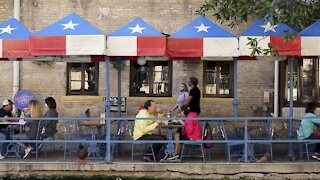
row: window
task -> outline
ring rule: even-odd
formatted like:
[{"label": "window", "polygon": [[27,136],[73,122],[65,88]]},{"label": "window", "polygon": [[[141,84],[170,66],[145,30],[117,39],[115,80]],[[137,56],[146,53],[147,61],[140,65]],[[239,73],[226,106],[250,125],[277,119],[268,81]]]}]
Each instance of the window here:
[{"label": "window", "polygon": [[232,97],[233,95],[233,66],[232,61],[204,61],[204,96],[207,97]]},{"label": "window", "polygon": [[[320,91],[319,70],[319,59],[300,59],[294,61],[293,76],[293,101],[296,106],[305,106],[305,104],[312,101],[316,101],[320,102],[319,95]],[[282,90],[284,104],[285,106],[289,105],[290,97],[290,62],[285,60],[282,64],[280,69],[285,69],[282,73],[283,78],[281,80],[282,84],[284,84],[284,90]]]},{"label": "window", "polygon": [[147,61],[147,63],[142,66],[137,64],[137,62],[130,62],[130,96],[138,96],[145,97],[149,96],[158,97],[166,97],[172,95],[171,89],[172,75],[171,77],[172,71],[172,61]]},{"label": "window", "polygon": [[98,63],[68,63],[67,66],[68,79],[67,86],[67,94],[70,95],[98,95],[98,73],[99,75]]}]

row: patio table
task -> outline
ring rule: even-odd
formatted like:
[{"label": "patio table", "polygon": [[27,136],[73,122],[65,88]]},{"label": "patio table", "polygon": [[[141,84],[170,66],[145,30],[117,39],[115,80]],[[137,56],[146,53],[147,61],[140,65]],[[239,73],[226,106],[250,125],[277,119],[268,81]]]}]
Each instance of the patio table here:
[{"label": "patio table", "polygon": [[166,146],[165,153],[165,157],[160,160],[161,163],[174,162],[181,162],[181,159],[177,158],[177,157],[171,160],[166,159],[169,157],[175,157],[176,155],[176,151],[174,147],[173,137],[173,133],[174,129],[182,128],[184,126],[182,125],[175,125],[169,124],[167,125],[161,125],[157,126],[160,128],[164,128],[168,129],[168,138],[169,142],[168,143]]},{"label": "patio table", "polygon": [[[10,142],[6,147],[6,151],[4,155],[6,157],[13,157],[20,158],[19,150],[19,146],[15,143]],[[4,121],[0,122],[0,125],[16,126],[20,126],[20,132],[22,127],[26,124],[26,121],[22,120],[18,120],[20,121]],[[10,140],[12,136],[13,134],[14,136],[14,128],[12,127],[10,127]],[[14,155],[9,155],[12,154]]]},{"label": "patio table", "polygon": [[[247,125],[248,133],[248,140],[252,139],[251,138],[251,130],[260,128],[264,128],[266,125],[262,123],[252,121],[248,121]],[[247,160],[250,162],[256,162],[258,159],[254,156],[254,152],[253,143],[248,143],[247,150]],[[243,121],[238,121],[237,124],[236,128],[243,129],[244,131],[245,126],[245,122]],[[240,162],[244,162],[245,160],[245,155],[243,151],[243,158],[242,156],[239,160]],[[245,151],[245,150],[246,149],[242,150]]]},{"label": "patio table", "polygon": [[[99,120],[85,120],[80,122],[80,125],[85,126],[87,126],[91,128],[91,140],[94,141],[96,140],[96,135],[98,130],[98,133],[101,133],[101,128],[105,126],[106,125]],[[101,159],[104,157],[101,157],[99,148],[97,143],[93,142],[90,142],[89,145],[88,150],[88,154],[87,158],[90,159]]]}]

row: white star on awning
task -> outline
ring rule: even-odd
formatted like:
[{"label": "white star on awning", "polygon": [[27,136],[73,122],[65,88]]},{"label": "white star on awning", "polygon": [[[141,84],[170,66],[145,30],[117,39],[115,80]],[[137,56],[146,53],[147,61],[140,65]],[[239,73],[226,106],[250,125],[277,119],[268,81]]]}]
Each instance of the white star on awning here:
[{"label": "white star on awning", "polygon": [[0,28],[0,30],[2,30],[0,33],[1,34],[6,33],[11,34],[11,31],[17,29],[15,28],[11,28],[11,27],[9,24],[8,26],[4,28]]},{"label": "white star on awning", "polygon": [[264,33],[270,31],[276,32],[275,28],[279,25],[270,25],[272,24],[268,21],[266,25],[260,25],[260,27],[264,28]]},{"label": "white star on awning", "polygon": [[76,24],[71,21],[73,20],[71,20],[66,24],[62,24],[60,25],[64,26],[63,30],[70,29],[75,30],[75,28],[74,27],[80,24]]},{"label": "white star on awning", "polygon": [[194,27],[199,30],[196,32],[200,32],[203,31],[208,32],[208,29],[212,27],[210,26],[205,26],[202,22],[200,26],[196,26]]},{"label": "white star on awning", "polygon": [[144,27],[140,27],[138,23],[135,27],[130,27],[128,28],[132,30],[130,34],[132,34],[136,32],[142,34],[142,30],[147,29]]}]

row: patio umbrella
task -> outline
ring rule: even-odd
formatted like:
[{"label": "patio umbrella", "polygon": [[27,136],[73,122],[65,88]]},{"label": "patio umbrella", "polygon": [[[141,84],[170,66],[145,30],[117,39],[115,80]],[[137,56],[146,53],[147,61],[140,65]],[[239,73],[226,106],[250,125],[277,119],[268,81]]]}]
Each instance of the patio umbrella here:
[{"label": "patio umbrella", "polygon": [[80,17],[75,13],[73,13],[43,29],[38,32],[34,33],[30,38],[30,51],[33,56],[48,55],[104,55],[105,47],[105,37],[102,32],[97,29],[88,22]]},{"label": "patio umbrella", "polygon": [[201,16],[182,28],[168,38],[168,45],[167,52],[170,57],[174,59],[176,57],[180,58],[187,57],[201,57],[199,58],[208,57],[238,57],[238,43],[237,36],[229,32],[216,24],[212,22],[204,16]]},{"label": "patio umbrella", "polygon": [[22,24],[17,20],[14,18],[12,18],[0,24],[0,58],[21,58],[30,57],[29,48],[29,43],[28,39],[29,37],[32,33]]},{"label": "patio umbrella", "polygon": [[226,58],[231,59],[234,58],[234,98],[233,101],[234,117],[238,116],[237,84],[237,58],[233,57],[238,57],[238,41],[237,36],[229,32],[216,24],[212,22],[204,16],[199,16],[199,17],[179,30],[168,38],[168,45],[167,52],[168,56],[172,59],[206,59],[210,60],[219,59],[224,59]]},{"label": "patio umbrella", "polygon": [[[239,40],[239,46],[240,56],[251,56],[252,49],[250,45],[247,45],[249,41],[248,37],[249,38],[257,38],[258,43],[258,47],[264,49],[268,49],[269,42],[272,47],[277,47],[278,54],[285,56],[300,55],[300,49],[301,51],[300,42],[300,37],[296,37],[288,41],[285,41],[285,36],[291,34],[297,34],[294,30],[285,24],[281,23],[274,25],[269,21],[259,19],[256,21],[240,35]],[[255,56],[272,56],[269,54],[266,55],[262,54],[255,54]]]},{"label": "patio umbrella", "polygon": [[[61,19],[49,26],[30,36],[30,51],[33,56],[54,56],[77,55],[104,55],[105,53],[106,39],[103,33],[88,22],[75,13],[71,13],[71,14]],[[110,103],[107,101],[105,105],[107,122],[106,125],[106,138],[107,142],[106,155],[105,160],[110,163],[110,138],[109,134],[110,130]],[[106,99],[110,99],[109,70],[109,59],[105,58],[106,64]]]},{"label": "patio umbrella", "polygon": [[[110,58],[117,59],[118,69],[118,103],[117,101],[118,109],[118,117],[122,116],[121,115],[121,72],[121,64],[123,59],[137,60],[139,56],[164,56],[166,49],[166,36],[161,33],[140,18],[137,18],[132,21],[118,29],[113,32],[107,36],[107,46],[106,53]],[[121,126],[121,122],[118,122],[117,127],[118,131]],[[125,121],[123,125],[124,127],[126,122]]]},{"label": "patio umbrella", "polygon": [[301,37],[301,56],[320,56],[320,20],[317,20],[317,21],[305,29],[301,31],[298,35],[302,36]]},{"label": "patio umbrella", "polygon": [[107,55],[110,56],[164,56],[166,49],[166,36],[161,33],[152,27],[140,18],[137,18],[132,21],[119,29],[108,35],[107,40]]},{"label": "patio umbrella", "polygon": [[[289,131],[289,135],[288,133],[289,138],[293,138],[292,130],[293,110],[293,97],[293,62],[295,58],[294,56],[299,56],[301,52],[301,45],[300,47],[301,40],[299,36],[295,36],[291,39],[289,41],[285,41],[285,36],[291,34],[289,35],[294,35],[297,33],[287,25],[282,23],[273,24],[271,20],[260,19],[256,21],[240,35],[239,40],[239,48],[240,56],[251,56],[252,49],[250,45],[248,45],[249,39],[247,38],[257,38],[258,43],[258,47],[265,49],[269,49],[269,45],[277,48],[279,55],[285,56],[289,56],[290,62],[290,112]],[[271,58],[275,60],[277,58],[270,55],[272,54],[265,54],[262,53],[255,56],[262,57],[262,56]],[[275,98],[277,99],[277,93],[278,94],[277,90],[278,83],[277,85],[278,78],[275,74]],[[289,149],[288,154],[291,155],[292,153],[292,143],[289,143]],[[277,68],[276,68],[275,73],[277,73]],[[278,67],[276,63],[275,67]],[[275,102],[277,103],[276,99]]]}]

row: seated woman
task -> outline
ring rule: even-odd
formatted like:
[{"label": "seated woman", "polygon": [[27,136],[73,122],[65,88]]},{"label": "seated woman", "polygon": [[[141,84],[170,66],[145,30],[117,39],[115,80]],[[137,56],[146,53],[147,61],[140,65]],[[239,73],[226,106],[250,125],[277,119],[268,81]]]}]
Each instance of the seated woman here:
[{"label": "seated woman", "polygon": [[[46,121],[41,121],[40,124],[41,135],[43,139],[50,137],[53,137],[57,132],[57,126],[58,120],[44,120]],[[45,100],[45,105],[46,105],[48,109],[44,116],[45,117],[58,117],[58,113],[56,109],[56,103],[55,99],[51,97],[47,97]],[[41,143],[40,145],[42,145]]]},{"label": "seated woman", "polygon": [[[298,131],[298,139],[302,140],[303,139],[320,139],[320,134],[313,131],[315,127],[320,125],[320,118],[316,116],[316,111],[318,107],[316,103],[308,103],[305,111],[306,113],[304,118],[302,119],[301,124]],[[315,159],[320,160],[320,143],[317,143],[314,155],[312,157]]]},{"label": "seated woman", "polygon": [[[12,139],[17,140],[36,140],[37,136],[38,129],[39,125],[39,120],[32,120],[29,124],[29,130],[23,133],[13,135],[12,138]],[[34,100],[31,100],[28,105],[28,110],[29,108],[31,118],[36,118],[43,117],[41,107],[38,101]],[[33,149],[29,143],[28,147],[24,144],[26,143],[18,143],[21,147],[25,149],[25,154],[22,158],[26,158],[32,150]]]},{"label": "seated woman", "polygon": [[[199,120],[195,119],[191,120],[183,120],[183,130],[179,132],[176,133],[174,137],[174,140],[201,140],[202,138],[201,126],[200,125]],[[190,112],[190,111],[186,105],[183,105],[181,108],[180,117],[183,118],[197,118],[198,116],[196,112]],[[179,156],[181,148],[179,143],[175,143],[175,149],[178,156]]]}]

